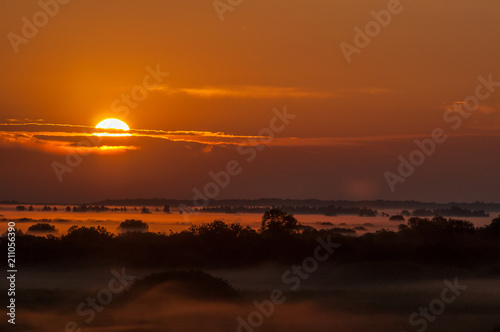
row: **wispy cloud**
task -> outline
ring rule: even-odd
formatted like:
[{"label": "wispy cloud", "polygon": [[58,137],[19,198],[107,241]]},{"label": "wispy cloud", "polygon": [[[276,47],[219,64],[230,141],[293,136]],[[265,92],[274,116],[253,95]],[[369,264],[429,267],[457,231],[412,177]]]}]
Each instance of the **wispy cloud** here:
[{"label": "wispy cloud", "polygon": [[[35,123],[0,123],[0,143],[4,146],[22,146],[26,148],[35,149],[56,153],[67,153],[72,151],[84,154],[92,153],[103,154],[115,153],[136,150],[147,144],[146,140],[163,140],[173,142],[180,142],[197,144],[201,145],[201,152],[210,153],[215,146],[225,147],[234,146],[250,146],[263,145],[270,141],[268,137],[260,136],[230,134],[222,132],[200,131],[171,131],[144,129],[133,129],[127,132],[130,135],[123,137],[103,137],[94,135],[103,131],[89,126],[65,124]],[[426,138],[429,134],[392,134],[394,135],[325,137],[276,137],[268,144],[277,147],[348,147],[365,146],[376,143],[409,141]],[[498,133],[453,133],[448,136],[470,137],[475,136],[500,136]],[[494,127],[498,129],[498,122]],[[108,130],[112,133],[117,131]]]},{"label": "wispy cloud", "polygon": [[167,94],[174,95],[180,94],[192,96],[200,98],[239,98],[262,99],[285,98],[305,99],[306,98],[316,99],[321,98],[337,98],[354,94],[382,94],[395,92],[388,89],[371,87],[354,89],[335,89],[321,90],[308,88],[296,87],[270,86],[254,86],[250,85],[240,86],[210,86],[195,88],[177,88],[166,85],[157,86],[155,90],[160,90]]},{"label": "wispy cloud", "polygon": [[27,118],[23,119],[16,119],[10,118],[12,119],[6,119],[7,122],[11,122],[15,123],[16,122],[42,122],[45,120],[43,119],[31,119]]},{"label": "wispy cloud", "polygon": [[[424,139],[429,137],[429,134],[396,134],[392,135],[367,136],[323,137],[314,137],[300,138],[296,137],[280,138],[275,138],[270,145],[276,146],[289,147],[337,147],[341,146],[345,147],[366,146],[373,143],[384,143],[397,142],[412,141],[416,139]],[[450,137],[499,137],[500,133],[453,133],[447,135]]]},{"label": "wispy cloud", "polygon": [[90,126],[66,124],[40,123],[28,122],[30,123],[0,123],[0,144],[7,145],[20,145],[31,148],[37,148],[45,151],[66,153],[72,151],[91,153],[101,153],[120,152],[139,149],[138,139],[158,139],[179,142],[196,143],[205,145],[204,151],[209,153],[214,145],[250,145],[253,140],[264,138],[260,136],[240,135],[229,134],[222,132],[198,131],[173,131],[138,129],[129,130],[126,137],[103,137],[98,135],[104,131],[113,134],[119,133],[121,131],[97,129]]},{"label": "wispy cloud", "polygon": [[[455,101],[457,102],[449,103],[442,103],[441,108],[449,112],[453,112],[456,113],[462,111],[463,111],[463,107],[466,103],[462,101]],[[482,104],[477,107],[477,111],[480,113],[488,115],[489,114],[497,113],[500,109],[500,105],[496,106],[492,106]]]},{"label": "wispy cloud", "polygon": [[[476,111],[470,112],[464,107],[466,102],[460,101],[449,103],[442,103],[441,108],[447,112],[460,114],[464,119],[468,119],[466,125],[469,129],[478,130],[482,132],[489,131],[498,131],[500,127],[500,105],[490,105],[482,104],[477,107]],[[489,134],[485,134],[486,137]]]}]

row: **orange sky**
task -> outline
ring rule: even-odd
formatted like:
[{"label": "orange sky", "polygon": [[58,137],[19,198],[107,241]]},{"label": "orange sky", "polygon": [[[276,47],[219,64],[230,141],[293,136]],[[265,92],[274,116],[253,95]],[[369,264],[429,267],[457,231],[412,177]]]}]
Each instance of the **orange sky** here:
[{"label": "orange sky", "polygon": [[[71,201],[144,197],[193,198],[193,188],[202,188],[212,180],[209,173],[224,170],[229,161],[236,160],[242,169],[215,198],[253,198],[264,197],[344,199],[407,199],[447,201],[499,201],[498,157],[500,120],[500,92],[481,88],[490,95],[454,129],[455,122],[443,120],[444,113],[457,120],[458,112],[453,105],[476,92],[480,76],[500,82],[500,48],[498,44],[500,3],[492,1],[450,0],[400,1],[400,11],[348,64],[340,47],[341,43],[355,44],[355,27],[361,28],[374,19],[370,11],[387,10],[391,1],[355,0],[274,1],[264,0],[245,1],[224,13],[222,22],[211,1],[134,0],[73,0],[54,8],[55,0],[43,0],[54,14],[33,35],[13,47],[13,34],[23,39],[23,16],[31,23],[42,9],[38,2],[22,0],[1,2],[0,85],[0,199]],[[442,128],[449,138],[392,192],[383,173],[397,173],[400,155],[407,157],[417,148],[413,140],[430,138],[434,128]],[[92,128],[103,119],[113,117],[125,121],[132,130],[132,137],[107,138],[87,150],[76,143],[93,137]],[[68,166],[67,153],[82,153],[81,161],[60,179],[54,170],[54,162]],[[294,116],[269,138],[270,121],[286,108]],[[262,142],[269,144],[263,149],[256,149]]]}]

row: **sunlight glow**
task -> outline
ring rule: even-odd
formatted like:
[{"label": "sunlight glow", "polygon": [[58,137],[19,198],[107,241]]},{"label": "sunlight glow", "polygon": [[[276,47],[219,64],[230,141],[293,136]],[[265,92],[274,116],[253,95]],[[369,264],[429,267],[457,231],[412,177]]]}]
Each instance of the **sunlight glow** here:
[{"label": "sunlight glow", "polygon": [[[130,129],[128,125],[126,123],[122,121],[117,119],[110,118],[104,120],[97,124],[95,128],[98,129],[109,129],[115,131],[129,131]],[[130,134],[123,133],[117,132],[98,132],[93,134],[96,136],[121,137],[130,136],[132,135]]]}]

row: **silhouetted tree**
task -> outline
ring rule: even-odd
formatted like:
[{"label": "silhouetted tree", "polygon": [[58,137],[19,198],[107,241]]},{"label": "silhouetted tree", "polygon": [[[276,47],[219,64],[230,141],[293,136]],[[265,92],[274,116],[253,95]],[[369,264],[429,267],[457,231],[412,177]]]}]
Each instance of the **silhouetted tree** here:
[{"label": "silhouetted tree", "polygon": [[125,231],[136,231],[147,232],[149,229],[149,225],[141,220],[130,219],[132,220],[127,220],[121,223],[118,228]]},{"label": "silhouetted tree", "polygon": [[412,234],[427,239],[435,239],[447,237],[448,238],[458,235],[475,234],[475,227],[470,221],[451,219],[452,218],[447,219],[443,217],[438,216],[431,219],[425,218],[413,217],[408,220],[407,225],[399,225],[399,232],[406,234]]},{"label": "silhouetted tree", "polygon": [[83,239],[90,240],[94,237],[94,239],[103,238],[112,238],[113,234],[109,233],[105,228],[100,226],[94,227],[84,227],[86,226],[80,227],[75,225],[69,228],[67,234],[63,237],[66,239],[82,238]]},{"label": "silhouetted tree", "polygon": [[492,220],[491,224],[481,228],[479,230],[482,235],[487,238],[494,238],[492,239],[500,238],[500,216],[498,216],[498,217]]},{"label": "silhouetted tree", "polygon": [[227,224],[220,220],[215,220],[210,223],[203,223],[200,225],[192,225],[187,231],[191,233],[196,236],[204,237],[204,238],[216,241],[223,239],[221,238],[236,237],[242,231],[243,227],[239,223],[235,223]]},{"label": "silhouetted tree", "polygon": [[28,228],[28,232],[57,232],[57,230],[54,226],[47,223],[38,223],[34,225],[33,225]]},{"label": "silhouetted tree", "polygon": [[265,212],[262,218],[261,227],[260,231],[263,233],[267,232],[272,233],[284,233],[282,232],[291,233],[295,233],[300,225],[296,218],[292,215],[277,209],[272,209],[272,210]]}]

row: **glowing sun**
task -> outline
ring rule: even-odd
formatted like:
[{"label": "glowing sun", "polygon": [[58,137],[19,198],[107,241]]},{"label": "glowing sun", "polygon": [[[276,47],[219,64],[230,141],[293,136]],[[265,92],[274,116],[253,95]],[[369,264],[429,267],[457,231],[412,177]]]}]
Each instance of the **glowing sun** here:
[{"label": "glowing sun", "polygon": [[113,131],[111,132],[100,132],[94,133],[94,135],[99,136],[111,136],[115,137],[126,136],[132,136],[129,134],[121,133],[116,131],[129,131],[130,129],[128,125],[124,122],[120,120],[112,118],[109,118],[104,120],[97,124],[95,128],[98,129],[108,129]]}]

